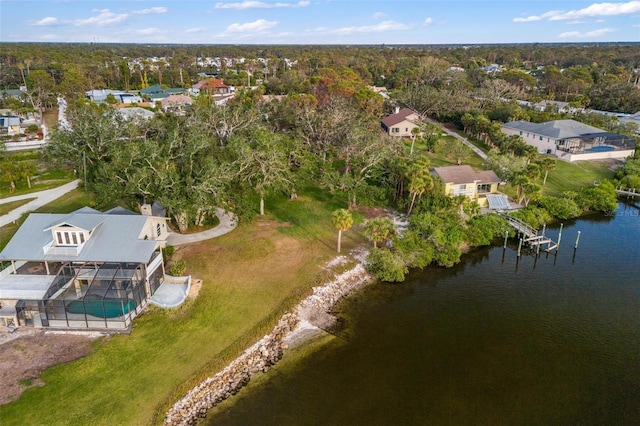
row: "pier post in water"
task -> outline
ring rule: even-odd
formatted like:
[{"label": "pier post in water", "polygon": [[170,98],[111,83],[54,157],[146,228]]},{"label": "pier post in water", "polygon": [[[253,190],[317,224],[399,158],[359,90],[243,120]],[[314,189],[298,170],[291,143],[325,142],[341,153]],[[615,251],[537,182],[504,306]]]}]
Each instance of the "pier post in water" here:
[{"label": "pier post in water", "polygon": [[559,248],[561,240],[563,227],[563,223],[561,223],[558,237],[558,241],[556,247],[556,253],[559,249]]},{"label": "pier post in water", "polygon": [[578,231],[576,241],[574,247],[574,249],[577,249],[578,247],[579,242],[581,233],[581,231]]},{"label": "pier post in water", "polygon": [[505,237],[504,242],[503,249],[506,249],[507,245],[508,233],[508,231],[505,231]]},{"label": "pier post in water", "polygon": [[518,257],[520,257],[522,244],[524,239],[520,238],[518,247],[517,256]]}]

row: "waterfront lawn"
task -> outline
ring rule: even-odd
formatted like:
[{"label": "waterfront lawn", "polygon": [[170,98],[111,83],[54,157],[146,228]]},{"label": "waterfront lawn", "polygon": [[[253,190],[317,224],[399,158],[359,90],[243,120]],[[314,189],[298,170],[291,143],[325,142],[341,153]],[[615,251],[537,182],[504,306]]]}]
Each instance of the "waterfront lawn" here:
[{"label": "waterfront lawn", "polygon": [[[543,188],[543,194],[548,195],[557,196],[561,195],[563,191],[578,191],[583,188],[593,186],[594,183],[605,179],[611,179],[613,176],[613,172],[609,167],[610,163],[607,161],[584,161],[573,163],[557,160],[555,169],[549,171],[546,184]],[[544,175],[541,175],[540,183],[541,185]]]},{"label": "waterfront lawn", "polygon": [[[242,223],[231,233],[210,241],[178,247],[173,258],[187,260],[187,273],[204,280],[198,298],[175,310],[164,310],[154,307],[135,320],[131,335],[118,335],[95,342],[95,352],[85,358],[48,369],[42,376],[45,387],[29,389],[16,402],[0,407],[1,425],[43,424],[146,425],[160,422],[171,404],[204,378],[216,372],[269,331],[283,313],[309,292],[312,286],[325,282],[331,275],[320,266],[335,256],[337,232],[331,224],[331,212],[336,208],[345,206],[342,200],[316,188],[300,190],[298,200],[291,201],[284,197],[273,197],[266,200],[267,215],[249,223]],[[365,240],[355,227],[343,233],[343,253],[362,244]]]}]

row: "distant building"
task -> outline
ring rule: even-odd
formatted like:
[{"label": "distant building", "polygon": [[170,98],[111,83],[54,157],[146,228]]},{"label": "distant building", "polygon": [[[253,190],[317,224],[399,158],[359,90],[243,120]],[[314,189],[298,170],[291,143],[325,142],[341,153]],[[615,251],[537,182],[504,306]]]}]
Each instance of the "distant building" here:
[{"label": "distant building", "polygon": [[420,116],[414,111],[408,108],[404,108],[402,109],[396,108],[396,112],[384,118],[381,122],[382,129],[391,136],[404,137],[412,137],[412,130],[417,127],[417,123],[420,119]]},{"label": "distant building", "polygon": [[108,96],[113,95],[116,100],[116,103],[125,103],[123,104],[139,103],[143,101],[141,97],[138,95],[131,93],[113,90],[103,89],[99,89],[95,90],[91,90],[86,92],[86,98],[96,103],[102,103],[106,102]]},{"label": "distant building", "polygon": [[21,128],[22,118],[17,116],[11,115],[6,116],[0,116],[0,133],[5,133],[9,135],[15,135],[21,133]]},{"label": "distant building", "polygon": [[554,155],[560,159],[569,162],[575,161],[613,158],[618,159],[628,157],[634,153],[635,147],[635,139],[630,137],[610,132],[572,120],[556,120],[543,123],[534,123],[523,121],[516,121],[502,124],[502,132],[508,135],[518,135],[528,144],[537,148],[539,152]]}]

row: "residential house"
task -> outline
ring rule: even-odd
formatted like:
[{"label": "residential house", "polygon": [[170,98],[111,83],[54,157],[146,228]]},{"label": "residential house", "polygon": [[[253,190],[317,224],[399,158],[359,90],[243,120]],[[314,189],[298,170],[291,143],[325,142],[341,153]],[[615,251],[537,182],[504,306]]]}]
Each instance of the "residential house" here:
[{"label": "residential house", "polygon": [[162,88],[162,85],[156,84],[144,89],[139,90],[140,95],[146,98],[150,99],[151,102],[158,101],[173,95],[183,94],[187,93],[186,89],[180,88]]},{"label": "residential house", "polygon": [[605,159],[609,158],[620,159],[633,155],[635,148],[635,142],[634,138],[610,132],[569,119],[564,120],[555,120],[543,123],[534,123],[523,121],[516,121],[502,124],[502,132],[508,135],[518,135],[528,144],[536,147],[540,153],[555,155],[560,159],[568,162],[583,160]]},{"label": "residential house", "polygon": [[389,99],[389,96],[388,91],[386,87],[378,86],[368,86],[369,89],[380,95],[385,99]]},{"label": "residential house", "polygon": [[22,86],[18,89],[0,89],[0,98],[9,98],[11,97],[19,99],[23,99],[25,98],[27,93],[26,88],[25,86]]},{"label": "residential house", "polygon": [[194,85],[189,91],[192,94],[196,96],[203,92],[210,96],[217,95],[226,95],[232,93],[230,86],[225,85],[221,79],[214,78],[210,78],[201,81]]},{"label": "residential house", "polygon": [[434,174],[440,178],[445,185],[445,194],[451,197],[462,195],[477,202],[481,206],[489,206],[488,194],[499,194],[499,186],[502,182],[500,178],[491,170],[475,171],[470,165],[458,165],[456,166],[434,167]]},{"label": "residential house", "polygon": [[636,125],[636,133],[640,135],[640,111],[639,111],[634,114],[626,115],[622,117],[620,117],[620,121],[624,123],[630,123]]},{"label": "residential house", "polygon": [[22,118],[17,116],[11,115],[7,115],[5,116],[0,116],[0,132],[5,133],[9,135],[16,135],[21,133],[21,128]]},{"label": "residential house", "polygon": [[420,116],[414,111],[408,108],[404,108],[402,109],[396,108],[395,113],[386,117],[381,121],[381,125],[384,131],[391,136],[404,137],[412,137],[412,130],[417,127],[417,123],[420,119]]},{"label": "residential house", "polygon": [[155,114],[154,112],[140,107],[125,107],[123,108],[117,108],[116,112],[121,115],[124,119],[129,120],[147,120],[153,117]]},{"label": "residential house", "polygon": [[181,113],[185,111],[189,107],[193,104],[194,100],[188,96],[184,95],[170,95],[160,101],[163,110],[177,113]]},{"label": "residential house", "polygon": [[86,207],[69,214],[30,214],[0,254],[0,261],[3,268],[0,274],[0,322],[13,320],[16,325],[43,328],[97,328],[124,329],[130,326],[133,318],[141,312],[164,279],[164,267],[161,249],[165,246],[168,233],[167,218],[152,215],[152,207],[146,204],[142,209],[146,214],[141,215],[122,208],[102,212]]},{"label": "residential house", "polygon": [[86,91],[86,98],[96,103],[102,103],[106,102],[108,96],[113,95],[117,103],[131,104],[134,103],[142,103],[142,98],[138,95],[131,93],[113,90],[101,89],[94,90]]}]

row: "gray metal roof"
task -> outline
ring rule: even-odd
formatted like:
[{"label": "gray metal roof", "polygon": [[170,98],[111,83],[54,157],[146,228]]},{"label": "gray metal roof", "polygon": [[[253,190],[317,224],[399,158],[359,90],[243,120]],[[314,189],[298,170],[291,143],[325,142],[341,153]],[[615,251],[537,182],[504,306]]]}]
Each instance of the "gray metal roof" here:
[{"label": "gray metal roof", "polygon": [[508,198],[504,195],[498,194],[487,194],[487,198],[489,205],[490,210],[510,210],[511,208]]},{"label": "gray metal roof", "polygon": [[601,133],[607,133],[606,131],[595,127],[584,124],[574,120],[567,119],[565,120],[556,120],[543,123],[534,123],[523,121],[516,121],[503,124],[504,127],[527,132],[535,133],[539,135],[556,139],[578,138],[588,134]]},{"label": "gray metal roof", "polygon": [[[31,214],[25,221],[8,244],[0,254],[0,260],[64,261],[93,262],[119,262],[148,263],[156,247],[157,241],[137,239],[149,217],[140,215],[119,215],[87,213],[81,213],[77,211],[70,215],[62,214]],[[61,223],[73,223],[84,229],[94,229],[90,237],[85,243],[78,255],[46,254],[43,248],[52,242],[53,238],[50,227]],[[88,228],[92,223],[101,225],[93,228]]]}]

